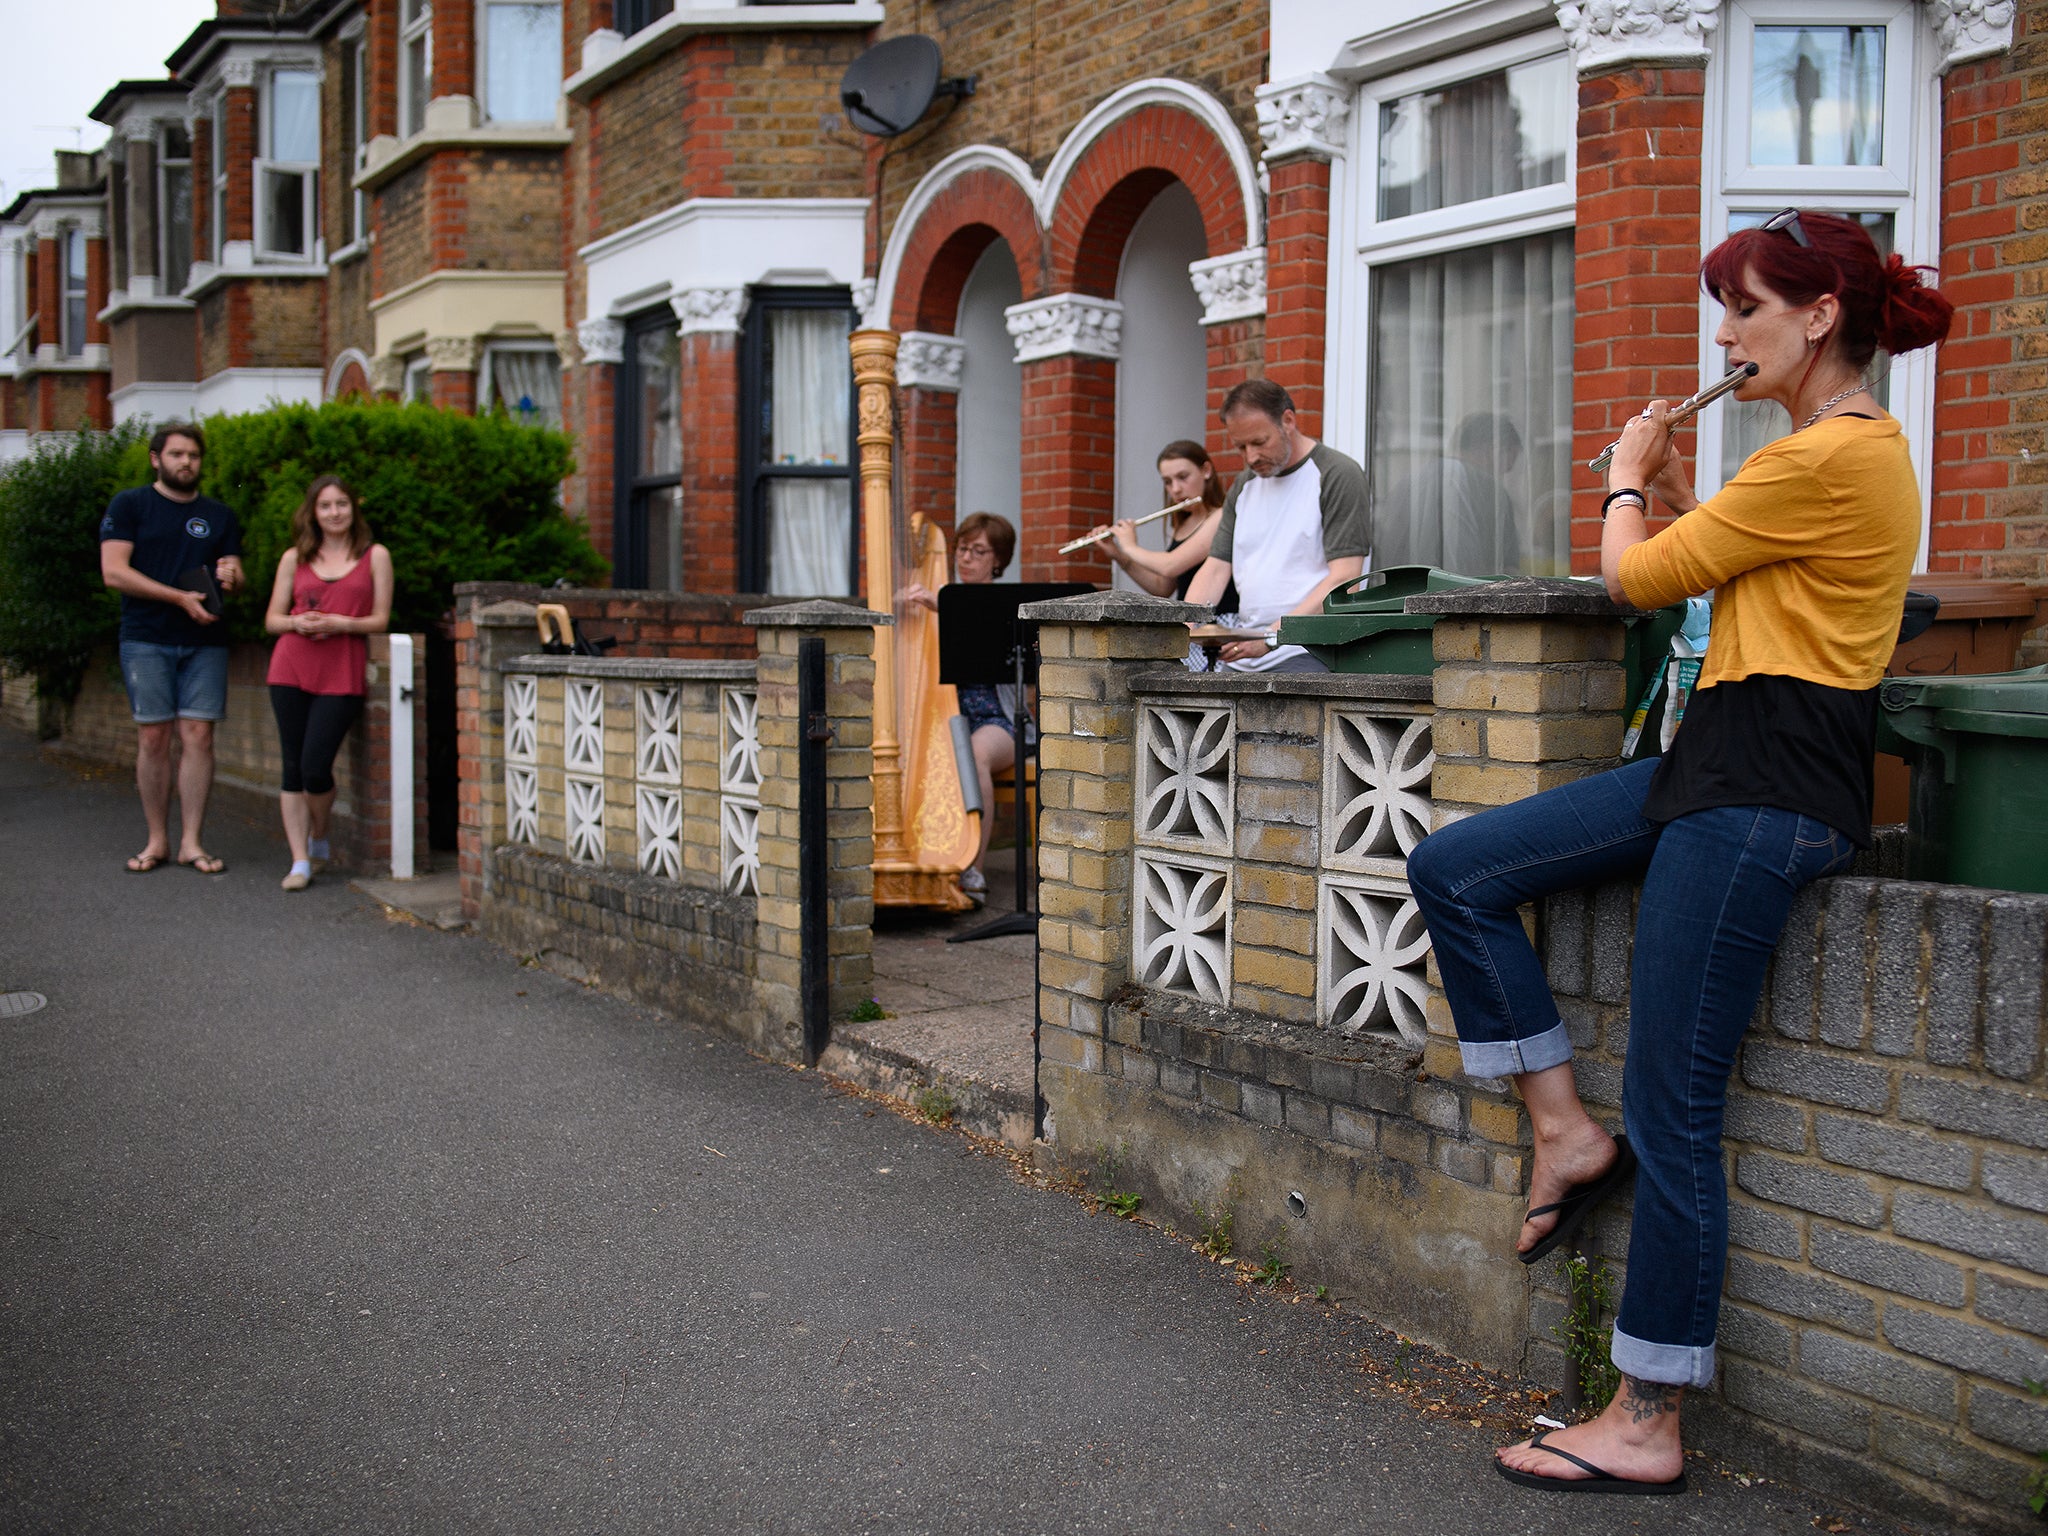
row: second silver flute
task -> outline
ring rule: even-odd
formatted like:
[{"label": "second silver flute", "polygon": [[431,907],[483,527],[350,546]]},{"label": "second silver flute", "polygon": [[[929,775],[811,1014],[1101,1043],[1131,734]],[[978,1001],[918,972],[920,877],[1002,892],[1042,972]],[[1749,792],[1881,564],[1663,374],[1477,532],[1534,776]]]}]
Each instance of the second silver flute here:
[{"label": "second silver flute", "polygon": [[[1747,378],[1755,376],[1759,368],[1757,363],[1749,362],[1733,368],[1722,378],[1672,407],[1667,420],[1669,426],[1675,428],[1688,420],[1706,406],[1732,390]],[[1621,443],[1618,437],[1587,465],[1592,471],[1604,473]]]}]

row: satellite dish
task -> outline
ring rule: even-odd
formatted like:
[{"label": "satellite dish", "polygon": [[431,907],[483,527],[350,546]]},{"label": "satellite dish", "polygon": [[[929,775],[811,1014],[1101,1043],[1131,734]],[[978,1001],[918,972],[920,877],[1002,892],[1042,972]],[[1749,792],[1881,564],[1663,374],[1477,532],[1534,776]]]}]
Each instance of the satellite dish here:
[{"label": "satellite dish", "polygon": [[927,35],[911,34],[885,40],[866,51],[849,66],[841,84],[840,101],[852,125],[864,134],[886,138],[898,136],[917,124],[938,96],[962,98],[975,94],[976,77],[942,78],[942,56],[938,44]]}]

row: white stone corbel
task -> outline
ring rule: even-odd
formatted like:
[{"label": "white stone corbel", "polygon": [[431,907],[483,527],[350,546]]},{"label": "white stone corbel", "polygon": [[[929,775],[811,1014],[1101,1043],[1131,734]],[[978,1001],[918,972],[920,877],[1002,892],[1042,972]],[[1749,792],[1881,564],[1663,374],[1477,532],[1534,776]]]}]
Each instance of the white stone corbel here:
[{"label": "white stone corbel", "polygon": [[876,278],[864,277],[855,281],[851,286],[851,294],[861,327],[865,329],[885,328],[886,317],[875,313],[878,284]]},{"label": "white stone corbel", "polygon": [[673,294],[670,301],[681,334],[739,334],[747,307],[747,290],[743,288],[692,288]]},{"label": "white stone corbel", "polygon": [[1304,157],[1333,161],[1344,156],[1351,99],[1350,89],[1340,81],[1318,72],[1270,83],[1257,88],[1256,115],[1267,164]]},{"label": "white stone corbel", "polygon": [[238,88],[254,87],[257,79],[257,63],[252,57],[230,57],[222,62],[218,73],[223,87]]},{"label": "white stone corbel", "polygon": [[1926,0],[1941,50],[1939,70],[1943,73],[1960,64],[2010,51],[2013,42],[2016,5],[2010,0]]},{"label": "white stone corbel", "polygon": [[906,332],[900,335],[896,360],[896,379],[899,386],[958,391],[962,386],[967,345],[956,337],[934,333]]},{"label": "white stone corbel", "polygon": [[576,329],[576,339],[584,364],[619,364],[623,362],[625,327],[621,321],[606,317],[595,317],[581,322]]},{"label": "white stone corbel", "polygon": [[1254,248],[1190,263],[1189,270],[1190,281],[1203,305],[1202,324],[1209,325],[1261,316],[1266,313],[1266,260],[1264,248]]},{"label": "white stone corbel", "polygon": [[1119,302],[1069,292],[1012,306],[1005,310],[1006,327],[1016,344],[1015,360],[1020,363],[1073,354],[1116,360],[1120,356],[1122,308]]},{"label": "white stone corbel", "polygon": [[368,380],[373,394],[382,395],[394,395],[402,392],[405,375],[405,359],[395,355],[382,355],[371,360],[367,369]]},{"label": "white stone corbel", "polygon": [[1708,36],[1718,25],[1721,0],[1574,0],[1557,6],[1557,24],[1563,29],[1578,72],[1583,76],[1635,65],[1681,65],[1705,63],[1710,51]]},{"label": "white stone corbel", "polygon": [[435,372],[475,372],[480,361],[481,347],[476,338],[469,336],[435,336],[428,338],[425,348],[431,370]]}]

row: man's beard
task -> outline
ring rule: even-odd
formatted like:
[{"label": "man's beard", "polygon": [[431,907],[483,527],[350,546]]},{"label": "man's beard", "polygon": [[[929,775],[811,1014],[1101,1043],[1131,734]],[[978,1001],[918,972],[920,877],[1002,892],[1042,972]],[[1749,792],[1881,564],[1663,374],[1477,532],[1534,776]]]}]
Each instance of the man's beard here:
[{"label": "man's beard", "polygon": [[159,477],[169,488],[180,491],[194,490],[199,482],[201,473],[197,467],[183,472],[174,470],[167,465],[159,469]]}]

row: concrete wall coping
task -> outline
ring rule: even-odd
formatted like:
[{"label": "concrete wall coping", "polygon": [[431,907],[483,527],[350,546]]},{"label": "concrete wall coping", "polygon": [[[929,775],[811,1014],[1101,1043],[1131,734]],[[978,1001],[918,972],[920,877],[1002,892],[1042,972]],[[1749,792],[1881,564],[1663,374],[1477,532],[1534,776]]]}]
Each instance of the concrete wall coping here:
[{"label": "concrete wall coping", "polygon": [[536,609],[532,603],[514,600],[504,600],[489,604],[477,610],[472,617],[476,625],[487,628],[502,628],[533,627],[536,622]]},{"label": "concrete wall coping", "polygon": [[530,654],[508,659],[498,670],[505,673],[576,676],[593,678],[656,681],[701,680],[753,680],[757,664],[750,660],[724,660],[565,656]]},{"label": "concrete wall coping", "polygon": [[493,581],[457,582],[452,589],[457,599],[468,597],[503,598],[516,594],[518,599],[567,602],[612,601],[632,601],[727,608],[748,602],[766,604],[767,594],[711,594],[678,592],[650,589],[550,588],[531,583]]},{"label": "concrete wall coping", "polygon": [[1205,695],[1237,697],[1256,695],[1400,701],[1429,703],[1432,699],[1432,679],[1429,675],[1308,673],[1193,673],[1179,666],[1136,674],[1129,682],[1133,694]]},{"label": "concrete wall coping", "polygon": [[1058,624],[1143,624],[1148,625],[1181,624],[1207,619],[1213,612],[1210,608],[1136,592],[1112,590],[1023,605],[1018,612],[1022,619]]},{"label": "concrete wall coping", "polygon": [[1610,600],[1598,580],[1584,579],[1520,577],[1477,586],[1420,595],[1406,599],[1402,607],[1406,613],[1458,617],[1544,617],[1601,619],[1630,617],[1639,610]]},{"label": "concrete wall coping", "polygon": [[764,628],[846,628],[891,626],[895,622],[892,615],[836,601],[814,599],[749,610],[742,617],[743,623]]}]

